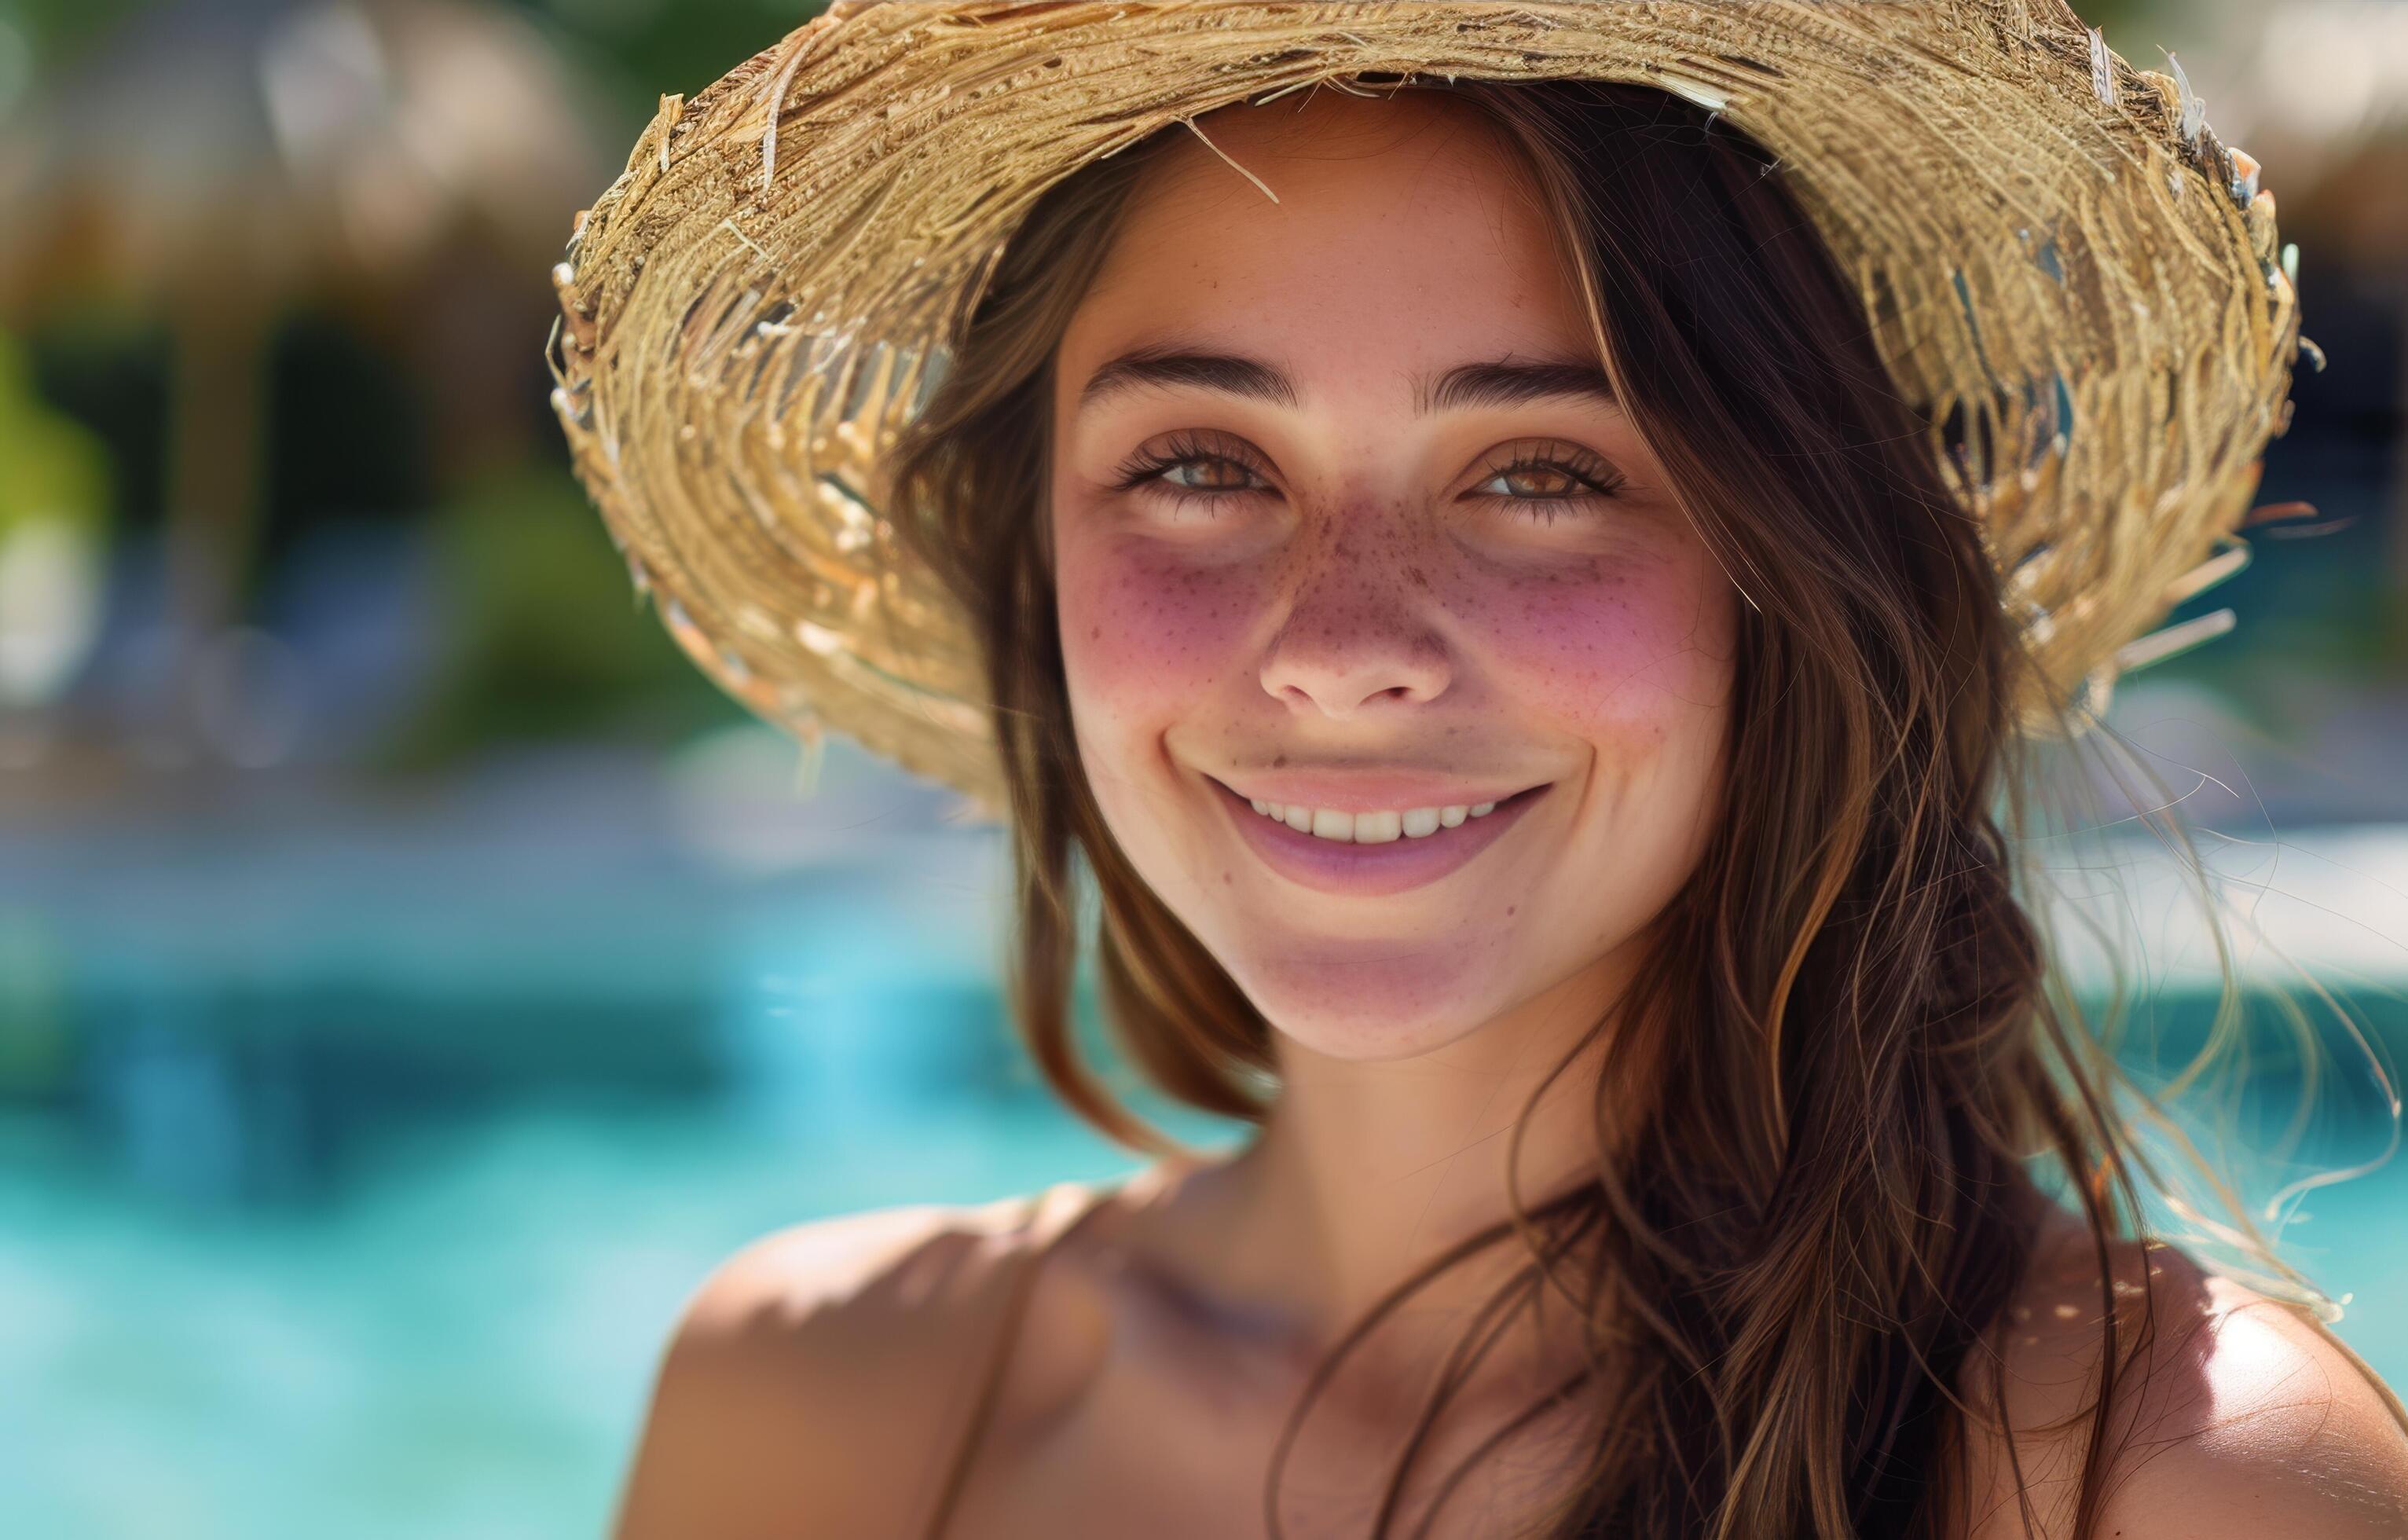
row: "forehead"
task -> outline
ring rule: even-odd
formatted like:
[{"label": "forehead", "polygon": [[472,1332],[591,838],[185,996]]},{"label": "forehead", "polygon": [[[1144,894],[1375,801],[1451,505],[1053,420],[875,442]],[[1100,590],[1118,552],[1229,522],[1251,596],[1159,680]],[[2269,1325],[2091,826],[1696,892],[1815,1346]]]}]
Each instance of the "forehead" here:
[{"label": "forehead", "polygon": [[1514,146],[1477,109],[1440,92],[1404,92],[1388,98],[1360,98],[1325,90],[1298,109],[1294,96],[1262,107],[1234,106],[1205,115],[1147,167],[1126,208],[1096,280],[1078,308],[1062,344],[1067,383],[1095,361],[1159,334],[1201,335],[1286,357],[1299,375],[1378,362],[1496,354],[1510,349],[1557,355],[1589,338],[1577,290],[1530,170]]}]

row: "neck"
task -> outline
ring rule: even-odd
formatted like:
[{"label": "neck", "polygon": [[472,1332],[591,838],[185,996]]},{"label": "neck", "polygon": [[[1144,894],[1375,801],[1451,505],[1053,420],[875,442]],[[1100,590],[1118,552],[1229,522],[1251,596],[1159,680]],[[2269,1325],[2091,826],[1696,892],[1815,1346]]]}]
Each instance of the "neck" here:
[{"label": "neck", "polygon": [[[1153,1269],[1185,1314],[1226,1334],[1233,1346],[1309,1369],[1398,1285],[1471,1237],[1510,1220],[1514,1189],[1526,1213],[1587,1180],[1599,1162],[1596,1112],[1601,1066],[1628,1071],[1610,1028],[1549,1083],[1548,1074],[1611,1010],[1626,977],[1611,957],[1431,1055],[1380,1063],[1332,1059],[1282,1039],[1282,1094],[1259,1135],[1233,1159],[1188,1173],[1173,1196],[1178,1237]],[[1421,1285],[1348,1354],[1332,1391],[1351,1384],[1371,1403],[1402,1392],[1414,1403],[1486,1301],[1530,1260],[1527,1246],[1511,1232]],[[1541,1325],[1517,1326],[1481,1364],[1480,1381],[1527,1387],[1537,1365],[1559,1375],[1577,1362],[1584,1328],[1559,1296],[1548,1297]],[[1635,1094],[1632,1074],[1616,1072],[1605,1094]],[[1512,1128],[1530,1107],[1516,1153]]]}]

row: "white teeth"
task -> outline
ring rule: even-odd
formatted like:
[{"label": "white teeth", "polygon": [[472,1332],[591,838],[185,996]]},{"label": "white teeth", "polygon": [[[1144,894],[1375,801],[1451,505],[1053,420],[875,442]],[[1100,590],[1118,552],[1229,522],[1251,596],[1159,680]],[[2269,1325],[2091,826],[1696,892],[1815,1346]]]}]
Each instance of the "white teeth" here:
[{"label": "white teeth", "polygon": [[1379,843],[1404,838],[1426,838],[1443,828],[1455,828],[1469,818],[1486,816],[1498,804],[1494,801],[1471,805],[1454,805],[1352,813],[1300,805],[1286,805],[1252,798],[1248,804],[1259,814],[1285,823],[1290,828],[1340,842]]}]

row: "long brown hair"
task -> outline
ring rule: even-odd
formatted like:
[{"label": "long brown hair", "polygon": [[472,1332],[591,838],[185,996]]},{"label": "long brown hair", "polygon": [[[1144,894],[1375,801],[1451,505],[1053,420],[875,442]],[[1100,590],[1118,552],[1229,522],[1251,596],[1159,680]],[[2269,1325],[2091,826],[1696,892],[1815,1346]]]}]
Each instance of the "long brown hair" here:
[{"label": "long brown hair", "polygon": [[[1472,102],[1525,160],[1553,218],[1613,385],[1711,550],[1744,595],[1723,809],[1693,879],[1657,918],[1649,959],[1627,994],[1565,1063],[1611,1029],[1646,1063],[1646,1095],[1594,1097],[1603,1161],[1592,1182],[1483,1231],[1396,1288],[1322,1365],[1285,1432],[1264,1500],[1273,1533],[1280,1470],[1307,1409],[1352,1345],[1442,1268],[1515,1234],[1532,1255],[1499,1306],[1552,1289],[1597,1322],[1589,1361],[1570,1366],[1558,1395],[1611,1394],[1579,1479],[1533,1533],[1552,1535],[1917,1534],[1963,1533],[1965,1451],[1956,1384],[2026,1274],[2038,1216],[2029,1157],[2059,1161],[2099,1245],[2105,1345],[2076,1526],[2087,1535],[2104,1495],[2104,1441],[2118,1373],[2147,1337],[2123,1345],[2105,1264],[2116,1194],[2137,1232],[2132,1140],[2113,1106],[2119,1069],[2050,966],[2043,933],[2018,895],[2012,833],[2027,821],[2026,749],[2012,703],[2031,664],[2001,606],[2000,580],[1977,529],[1930,463],[1931,419],[1898,394],[1872,347],[1864,310],[1761,146],[1683,99],[1635,84],[1409,81]],[[1259,1122],[1278,1090],[1271,1026],[1144,883],[1109,833],[1074,745],[1051,586],[1045,496],[1054,353],[1151,158],[1179,137],[1159,134],[1052,187],[1018,230],[932,396],[894,453],[887,498],[901,531],[945,577],[982,638],[1009,787],[1018,887],[1010,1002],[1040,1072],[1075,1113],[1132,1150],[1188,1154],[1124,1106],[1079,1052],[1071,1006],[1082,937],[1074,856],[1097,897],[1096,972],[1118,1048],[1165,1093],[1204,1111]],[[1466,1334],[1456,1371],[1496,1340],[1492,1308]],[[1404,1481],[1399,1461],[1374,1532],[1390,1533]]]}]

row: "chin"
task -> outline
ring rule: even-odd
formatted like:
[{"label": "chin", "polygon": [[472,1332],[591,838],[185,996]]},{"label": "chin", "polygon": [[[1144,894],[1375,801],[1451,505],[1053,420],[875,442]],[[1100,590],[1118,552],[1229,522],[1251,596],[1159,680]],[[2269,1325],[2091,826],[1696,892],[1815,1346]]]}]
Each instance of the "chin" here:
[{"label": "chin", "polygon": [[1513,994],[1482,959],[1496,957],[1495,946],[1367,942],[1340,947],[1307,943],[1276,952],[1241,948],[1236,953],[1215,949],[1238,985],[1275,1029],[1312,1053],[1333,1058],[1370,1062],[1416,1057],[1454,1043],[1504,1009]]}]

